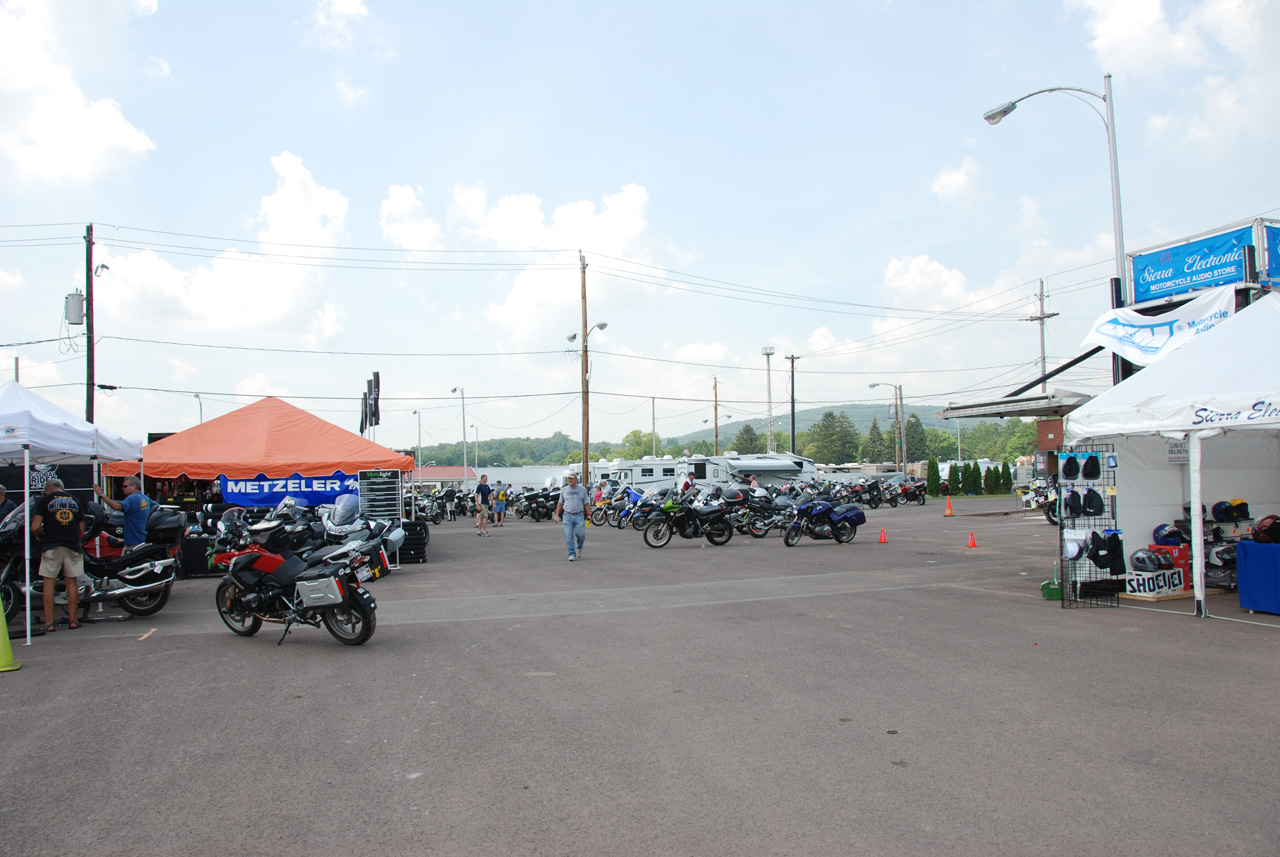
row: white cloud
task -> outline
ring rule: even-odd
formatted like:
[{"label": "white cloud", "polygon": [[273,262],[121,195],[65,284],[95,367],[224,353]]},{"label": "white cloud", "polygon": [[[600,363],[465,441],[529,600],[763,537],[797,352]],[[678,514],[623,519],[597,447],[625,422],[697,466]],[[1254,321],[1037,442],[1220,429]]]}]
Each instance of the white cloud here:
[{"label": "white cloud", "polygon": [[108,173],[143,159],[156,145],[124,117],[120,104],[109,98],[90,100],[77,83],[71,67],[63,61],[48,8],[42,3],[19,0],[0,6],[0,159],[10,161],[24,181],[59,183],[88,183]]},{"label": "white cloud", "polygon": [[367,97],[367,90],[352,85],[348,83],[343,72],[337,71],[334,78],[334,87],[335,93],[339,100],[348,105],[354,105],[365,101]]},{"label": "white cloud", "polygon": [[1202,64],[1205,59],[1204,45],[1199,32],[1191,20],[1185,19],[1176,26],[1170,23],[1160,0],[1067,0],[1066,7],[1082,11],[1086,19],[1086,27],[1091,36],[1091,46],[1104,67],[1115,72],[1136,75],[1160,76],[1171,67]]},{"label": "white cloud", "polygon": [[931,191],[944,202],[972,199],[980,195],[978,189],[977,180],[981,171],[977,162],[973,157],[966,157],[959,167],[950,167],[941,169],[931,184]]},{"label": "white cloud", "polygon": [[235,386],[235,391],[242,395],[269,396],[289,396],[289,390],[285,387],[273,384],[268,376],[263,372],[259,371],[238,381]]},{"label": "white cloud", "polygon": [[148,77],[156,79],[167,79],[171,78],[171,71],[169,63],[165,59],[158,57],[149,57],[147,62],[143,68],[144,74]]},{"label": "white cloud", "polygon": [[158,4],[159,0],[137,0],[136,6],[138,10],[139,14],[147,15],[154,14],[158,9]]},{"label": "white cloud", "polygon": [[313,348],[319,345],[323,340],[337,336],[343,331],[340,319],[347,313],[336,305],[326,301],[320,309],[315,312],[310,330],[303,338],[304,344]]},{"label": "white cloud", "polygon": [[318,0],[312,19],[313,31],[319,44],[327,49],[340,50],[348,48],[353,40],[352,24],[368,15],[368,10],[360,0]]},{"label": "white cloud", "polygon": [[199,373],[199,369],[192,364],[180,358],[174,357],[168,361],[172,371],[172,376],[174,380],[180,382],[188,380]]},{"label": "white cloud", "polygon": [[19,272],[11,272],[0,269],[0,292],[9,291],[15,291],[25,286],[22,276]]},{"label": "white cloud", "polygon": [[403,185],[392,185],[380,206],[380,223],[383,237],[408,250],[424,250],[436,248],[442,233],[441,227],[431,218],[426,215],[420,198],[421,188],[417,189]]}]

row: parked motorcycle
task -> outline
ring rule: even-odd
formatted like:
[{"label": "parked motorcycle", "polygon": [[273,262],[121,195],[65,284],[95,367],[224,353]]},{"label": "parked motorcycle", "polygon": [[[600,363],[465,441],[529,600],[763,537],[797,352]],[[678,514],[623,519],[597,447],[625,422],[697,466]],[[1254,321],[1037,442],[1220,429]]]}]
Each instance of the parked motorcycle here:
[{"label": "parked motorcycle", "polygon": [[714,503],[699,507],[692,504],[698,489],[694,488],[681,495],[672,495],[660,509],[649,516],[649,525],[645,528],[643,537],[646,544],[654,548],[663,547],[671,541],[673,534],[686,539],[696,539],[705,538],[708,543],[716,546],[727,544],[733,536],[734,529],[727,519],[723,505]]},{"label": "parked motorcycle", "polygon": [[1034,510],[1042,513],[1048,522],[1055,527],[1059,525],[1058,492],[1056,487],[1052,487],[1041,484],[1035,484],[1021,496],[1023,508],[1029,511]]},{"label": "parked motorcycle", "polygon": [[842,545],[851,542],[856,535],[857,528],[866,522],[866,515],[859,506],[852,503],[833,506],[829,498],[821,495],[804,500],[796,506],[796,519],[785,530],[783,541],[786,547],[794,547],[804,535],[819,540],[833,539]]},{"label": "parked motorcycle", "polygon": [[926,501],[926,483],[913,481],[904,483],[902,487],[902,501],[904,504],[913,502],[919,505],[925,505]]}]

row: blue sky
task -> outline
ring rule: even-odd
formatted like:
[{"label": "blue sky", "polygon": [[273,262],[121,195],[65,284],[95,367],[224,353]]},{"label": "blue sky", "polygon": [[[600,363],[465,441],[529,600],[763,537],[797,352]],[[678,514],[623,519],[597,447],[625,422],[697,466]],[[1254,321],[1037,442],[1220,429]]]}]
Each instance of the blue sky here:
[{"label": "blue sky", "polygon": [[[649,425],[651,402],[664,437],[705,427],[716,377],[724,413],[753,418],[766,413],[763,345],[773,345],[775,413],[789,394],[781,355],[797,353],[797,398],[805,405],[890,401],[871,381],[901,382],[909,406],[997,397],[1038,374],[1038,327],[1026,321],[1041,277],[1048,283],[1050,363],[1076,356],[1087,325],[1108,306],[1106,281],[1114,269],[1105,128],[1088,107],[1059,92],[1031,98],[995,128],[980,118],[989,107],[1050,85],[1101,90],[1103,73],[1113,73],[1126,245],[1130,251],[1260,215],[1276,216],[1278,4],[1254,0],[785,4],[436,4],[333,0],[270,3],[0,2],[0,301],[0,343],[59,338],[63,295],[84,284],[83,225],[95,223],[97,260],[110,267],[95,283],[99,381],[122,389],[97,401],[99,424],[132,437],[194,425],[200,391],[207,419],[273,393],[354,430],[357,397],[372,370],[383,376],[381,443],[411,445],[421,416],[424,442],[457,440],[464,426],[453,387],[463,386],[479,437],[580,433],[577,366],[564,337],[581,326],[577,250],[587,255],[590,319],[610,325],[592,334],[592,438],[608,440]],[[68,340],[0,348],[6,371],[20,357],[23,381],[73,411],[83,411],[83,343]],[[1095,391],[1108,381],[1104,360],[1063,376],[1060,387]]]}]

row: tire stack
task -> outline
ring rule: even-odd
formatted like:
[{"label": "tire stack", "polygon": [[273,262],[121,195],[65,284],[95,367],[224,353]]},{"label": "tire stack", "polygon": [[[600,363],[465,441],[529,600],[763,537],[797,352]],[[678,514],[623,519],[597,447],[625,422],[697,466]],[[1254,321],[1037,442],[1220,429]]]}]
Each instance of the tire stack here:
[{"label": "tire stack", "polygon": [[400,526],[405,530],[406,536],[404,542],[399,551],[399,563],[403,565],[427,563],[426,548],[429,541],[429,528],[426,520],[420,519],[415,521],[406,520],[401,522]]}]

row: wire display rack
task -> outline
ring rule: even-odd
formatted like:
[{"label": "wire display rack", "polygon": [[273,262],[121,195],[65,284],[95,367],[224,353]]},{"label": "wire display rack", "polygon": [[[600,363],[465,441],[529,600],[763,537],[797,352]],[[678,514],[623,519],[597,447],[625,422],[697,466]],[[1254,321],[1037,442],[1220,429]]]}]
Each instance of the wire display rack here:
[{"label": "wire display rack", "polygon": [[[1059,546],[1061,559],[1061,604],[1063,608],[1090,607],[1119,607],[1119,594],[1125,591],[1127,574],[1121,533],[1117,526],[1116,507],[1117,502],[1114,446],[1109,444],[1079,445],[1058,455]],[[1071,514],[1078,500],[1081,507],[1076,514]],[[1065,478],[1073,469],[1078,474],[1073,478]],[[1075,467],[1066,464],[1074,459]],[[1091,491],[1097,498],[1090,499]]]}]

